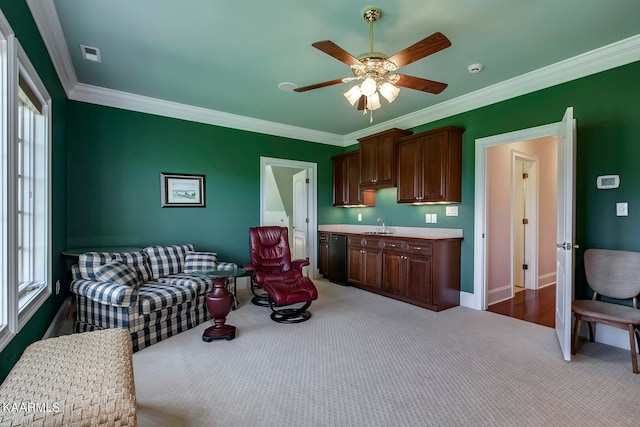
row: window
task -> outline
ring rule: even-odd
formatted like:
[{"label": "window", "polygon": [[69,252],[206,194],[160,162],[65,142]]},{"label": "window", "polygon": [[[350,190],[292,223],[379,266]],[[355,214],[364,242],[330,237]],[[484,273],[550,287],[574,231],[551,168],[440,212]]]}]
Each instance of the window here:
[{"label": "window", "polygon": [[10,341],[51,294],[50,219],[50,120],[51,100],[41,80],[0,12],[0,140],[2,144],[0,168],[0,213],[2,217],[2,226],[0,232],[0,351]]}]

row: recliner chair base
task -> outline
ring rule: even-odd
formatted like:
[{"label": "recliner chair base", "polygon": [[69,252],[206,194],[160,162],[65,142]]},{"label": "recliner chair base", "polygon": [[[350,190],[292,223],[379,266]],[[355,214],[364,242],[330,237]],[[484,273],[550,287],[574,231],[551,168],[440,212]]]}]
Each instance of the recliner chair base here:
[{"label": "recliner chair base", "polygon": [[305,303],[302,307],[296,308],[289,308],[277,309],[272,299],[269,299],[269,304],[272,311],[270,318],[274,321],[280,323],[300,323],[309,320],[311,317],[311,313],[307,310],[312,302]]},{"label": "recliner chair base", "polygon": [[259,286],[258,286],[252,281],[250,286],[252,294],[254,295],[251,300],[252,304],[262,307],[269,307],[269,296],[266,292],[262,293],[256,292],[263,289]]}]

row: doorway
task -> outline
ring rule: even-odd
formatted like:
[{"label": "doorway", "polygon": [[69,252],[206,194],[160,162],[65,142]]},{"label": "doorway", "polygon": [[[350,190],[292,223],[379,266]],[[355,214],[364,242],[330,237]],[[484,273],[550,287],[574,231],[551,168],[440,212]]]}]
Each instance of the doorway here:
[{"label": "doorway", "polygon": [[308,259],[311,264],[304,268],[302,272],[312,278],[316,277],[317,240],[315,231],[317,227],[317,188],[316,183],[317,165],[313,163],[284,159],[261,157],[260,186],[260,225],[275,225],[287,227],[289,231],[289,245],[294,259]]},{"label": "doorway", "polygon": [[[488,242],[490,234],[500,230],[500,226],[491,228],[488,221],[490,205],[488,198],[489,194],[488,177],[488,152],[490,147],[521,141],[529,141],[550,137],[556,141],[556,167],[545,171],[539,175],[554,174],[555,183],[556,215],[555,223],[556,231],[553,242],[548,245],[555,249],[555,286],[556,290],[555,307],[555,329],[562,355],[565,360],[571,360],[571,303],[573,299],[574,248],[578,246],[573,243],[575,232],[575,176],[574,172],[575,156],[576,123],[573,117],[573,108],[568,106],[561,121],[551,124],[489,137],[477,139],[475,149],[475,190],[474,239],[474,284],[473,307],[479,310],[486,310],[488,305],[488,259]],[[545,203],[541,199],[539,207]],[[547,194],[540,191],[540,195]]]},{"label": "doorway", "polygon": [[[555,283],[556,224],[557,148],[557,137],[552,136],[493,145],[487,148],[486,198],[487,202],[486,217],[487,226],[486,243],[487,274],[486,289],[488,306],[514,298],[517,289],[536,291],[540,288]],[[538,169],[545,172],[538,174]]]}]

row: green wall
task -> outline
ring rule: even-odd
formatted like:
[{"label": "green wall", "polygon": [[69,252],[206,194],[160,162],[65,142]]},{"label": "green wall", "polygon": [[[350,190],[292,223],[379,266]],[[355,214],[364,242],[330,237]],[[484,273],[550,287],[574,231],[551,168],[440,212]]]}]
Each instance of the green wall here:
[{"label": "green wall", "polygon": [[[67,101],[25,1],[0,0],[0,8],[6,16],[53,98],[53,253],[58,254],[66,248],[93,245],[139,245],[193,242],[198,249],[219,251],[221,259],[238,262],[248,261],[248,227],[259,224],[259,157],[264,156],[318,163],[318,224],[356,223],[357,213],[363,213],[363,224],[375,224],[378,216],[395,226],[424,226],[424,212],[438,213],[438,227],[463,228],[465,237],[462,254],[462,291],[473,292],[474,141],[478,138],[560,121],[566,107],[573,106],[578,126],[576,179],[577,197],[577,241],[581,246],[576,255],[576,297],[586,293],[581,260],[584,248],[593,247],[640,250],[638,216],[640,193],[632,190],[640,185],[640,173],[635,163],[640,156],[640,109],[636,101],[640,98],[640,63],[636,63],[417,127],[415,133],[447,125],[466,128],[463,138],[463,198],[457,218],[445,217],[443,206],[420,207],[395,204],[395,189],[379,190],[376,208],[344,209],[332,207],[331,156],[356,147],[342,148],[218,127],[87,104]],[[160,208],[160,172],[206,174],[206,208]],[[62,294],[51,298],[0,355],[0,379],[4,378],[27,345],[42,336],[68,291],[64,290]],[[595,190],[595,176],[612,173],[621,174],[621,188],[607,191]],[[629,202],[629,216],[624,218],[614,216],[617,201]],[[54,255],[54,278],[60,277],[63,268],[58,255]]]},{"label": "green wall", "polygon": [[[342,222],[342,211],[332,207],[331,156],[342,152],[344,148],[225,128],[77,102],[69,102],[68,193],[67,242],[69,247],[101,245],[125,245],[144,246],[155,244],[194,243],[197,249],[217,251],[220,259],[240,263],[249,262],[249,227],[260,225],[260,156],[317,162],[318,184],[318,223]],[[206,174],[206,208],[160,208],[160,172]]]},{"label": "green wall", "polygon": [[[60,277],[63,267],[60,255],[66,244],[66,117],[67,100],[32,17],[25,2],[12,0],[0,0],[0,9],[8,21],[30,60],[34,66],[52,98],[52,140],[53,148],[51,164],[53,188],[52,193],[52,262],[54,283]],[[21,330],[0,354],[0,382],[4,379],[23,351],[25,347],[43,336],[61,304],[68,293],[63,290],[60,295],[52,296]]]},{"label": "green wall", "polygon": [[[584,296],[587,292],[582,265],[582,255],[585,248],[594,247],[640,251],[640,240],[636,237],[640,231],[640,191],[640,170],[636,163],[640,157],[640,86],[637,79],[640,74],[640,61],[628,65],[441,120],[414,128],[414,134],[447,125],[452,125],[465,129],[463,136],[463,156],[462,197],[458,217],[445,217],[445,206],[417,206],[396,204],[396,188],[378,190],[376,207],[345,210],[345,222],[351,224],[375,224],[378,217],[383,217],[389,225],[403,226],[463,228],[461,287],[463,291],[473,292],[473,244],[475,139],[561,121],[566,107],[573,106],[577,123],[576,196],[576,241],[581,247],[576,253],[576,297]],[[595,190],[596,176],[603,174],[620,174],[621,188],[613,190]],[[615,217],[615,202],[629,202],[629,217]],[[438,224],[424,224],[424,216],[426,212],[438,214]],[[363,222],[357,222],[357,213],[363,213]]]}]

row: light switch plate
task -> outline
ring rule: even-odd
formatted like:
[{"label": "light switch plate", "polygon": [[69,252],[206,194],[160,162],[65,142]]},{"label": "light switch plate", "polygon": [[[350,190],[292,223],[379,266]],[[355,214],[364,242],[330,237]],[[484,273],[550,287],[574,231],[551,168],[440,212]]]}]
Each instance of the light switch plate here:
[{"label": "light switch plate", "polygon": [[619,216],[628,216],[628,203],[626,202],[619,202],[621,203],[616,203],[616,215]]},{"label": "light switch plate", "polygon": [[437,223],[437,214],[433,213],[435,214],[432,214],[431,218],[432,222],[431,220],[432,223]]},{"label": "light switch plate", "polygon": [[426,215],[425,213],[425,223],[430,223],[432,222],[431,218],[431,214],[427,213]]},{"label": "light switch plate", "polygon": [[357,215],[357,221],[360,221],[358,222],[362,221],[362,215],[363,214],[359,213]]}]

